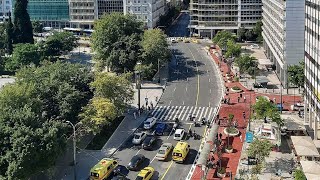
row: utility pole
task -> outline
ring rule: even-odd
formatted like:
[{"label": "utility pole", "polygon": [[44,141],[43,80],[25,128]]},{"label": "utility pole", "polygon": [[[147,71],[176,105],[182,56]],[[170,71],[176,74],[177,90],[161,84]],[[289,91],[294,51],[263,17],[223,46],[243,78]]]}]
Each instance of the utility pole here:
[{"label": "utility pole", "polygon": [[74,124],[73,126],[73,123],[69,121],[65,121],[72,126],[73,130],[73,154],[74,158],[73,156],[74,162],[74,180],[76,180],[76,129]]},{"label": "utility pole", "polygon": [[[141,82],[141,74],[140,70],[136,70],[138,71],[135,71],[136,77],[135,76],[136,80],[136,88],[138,91],[138,110],[140,111],[141,106],[140,101],[140,96]],[[138,61],[137,65],[141,65],[140,61],[139,63]]]}]

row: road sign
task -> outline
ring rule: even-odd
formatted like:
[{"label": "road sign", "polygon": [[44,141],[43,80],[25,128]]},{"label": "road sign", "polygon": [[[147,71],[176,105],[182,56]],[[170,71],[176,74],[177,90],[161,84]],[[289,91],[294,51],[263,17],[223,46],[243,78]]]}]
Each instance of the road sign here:
[{"label": "road sign", "polygon": [[251,143],[253,140],[253,133],[251,132],[246,132],[246,140],[245,138],[246,142]]}]

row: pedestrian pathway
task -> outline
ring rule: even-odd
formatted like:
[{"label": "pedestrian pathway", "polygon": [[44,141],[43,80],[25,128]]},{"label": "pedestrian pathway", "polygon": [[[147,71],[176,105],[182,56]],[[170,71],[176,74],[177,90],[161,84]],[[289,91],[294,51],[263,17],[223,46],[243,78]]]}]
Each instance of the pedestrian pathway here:
[{"label": "pedestrian pathway", "polygon": [[217,110],[217,107],[205,107],[185,106],[158,106],[152,111],[151,115],[155,117],[160,121],[165,121],[169,122],[170,121],[174,121],[176,117],[177,118],[181,121],[189,121],[190,119],[190,114],[193,118],[193,120],[197,121],[201,121],[203,117],[207,120],[212,120],[213,116]]},{"label": "pedestrian pathway", "polygon": [[[234,120],[237,122],[240,133],[238,136],[229,139],[229,143],[233,146],[233,152],[229,154],[223,151],[222,155],[221,160],[222,167],[226,167],[226,177],[222,179],[233,179],[236,175],[240,157],[242,152],[243,142],[245,139],[245,134],[247,130],[248,120],[250,112],[250,106],[256,102],[256,96],[267,96],[271,100],[275,100],[275,103],[280,103],[280,96],[273,94],[258,93],[249,90],[242,86],[240,82],[229,82],[226,75],[229,69],[226,64],[219,59],[216,55],[216,53],[211,51],[210,53],[215,63],[219,65],[221,73],[225,82],[226,92],[224,99],[229,100],[229,102],[222,105],[219,112],[219,116],[220,120],[228,118],[229,114],[234,114]],[[221,179],[217,175],[217,168],[202,169],[204,168],[197,165],[193,173],[192,180],[200,180],[204,179],[211,180],[216,180]],[[297,96],[282,96],[282,102],[284,105],[284,110],[290,110],[290,105],[295,101],[301,101],[301,97]],[[222,135],[221,139],[223,145],[222,149],[226,146],[227,142],[227,137],[223,131],[225,127],[221,124],[217,133]],[[213,160],[211,154],[207,157],[215,164],[219,164],[217,154],[216,152]],[[237,86],[243,91],[241,92],[234,92],[230,91],[231,88]],[[234,76],[231,71],[231,76]]]}]

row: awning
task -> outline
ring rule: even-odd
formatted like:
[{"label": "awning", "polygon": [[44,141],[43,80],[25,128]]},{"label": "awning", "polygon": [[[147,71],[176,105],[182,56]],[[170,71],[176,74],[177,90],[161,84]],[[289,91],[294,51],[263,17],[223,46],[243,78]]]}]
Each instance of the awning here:
[{"label": "awning", "polygon": [[320,174],[320,162],[316,161],[300,161],[302,168],[303,171],[305,175],[308,180],[319,180]]},{"label": "awning", "polygon": [[256,76],[256,83],[261,84],[270,82],[269,81],[269,79],[265,76]]},{"label": "awning", "polygon": [[258,59],[258,63],[261,65],[267,65],[265,66],[272,65],[274,64],[269,60],[271,59]]},{"label": "awning", "polygon": [[305,156],[314,157],[318,157],[320,156],[319,152],[318,152],[316,147],[310,136],[291,136],[291,139],[296,152],[298,156]]},{"label": "awning", "polygon": [[294,116],[290,115],[287,115],[281,114],[281,119],[284,119],[284,126],[288,129],[286,130],[293,131],[306,130],[304,124],[305,123],[301,120],[300,120]]}]

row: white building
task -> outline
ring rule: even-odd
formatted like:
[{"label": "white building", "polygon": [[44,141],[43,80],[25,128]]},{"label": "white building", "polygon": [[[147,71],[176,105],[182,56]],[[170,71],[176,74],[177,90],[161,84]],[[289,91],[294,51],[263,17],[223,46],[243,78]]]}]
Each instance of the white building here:
[{"label": "white building", "polygon": [[96,18],[95,8],[96,6],[96,0],[69,0],[70,26],[71,28],[75,28],[90,29],[92,28],[94,21]]},{"label": "white building", "polygon": [[124,8],[123,7],[124,13],[125,14],[131,14],[135,15],[137,19],[143,22],[145,26],[145,28],[151,29],[156,27],[158,22],[161,15],[164,15],[165,11],[164,11],[166,3],[166,0],[123,0]]},{"label": "white building", "polygon": [[[320,40],[320,0],[306,0],[305,12],[306,16],[305,25],[305,49],[304,53],[305,65],[305,94],[304,98],[305,106],[305,124],[308,124],[310,128],[314,130],[314,139],[320,139],[319,127],[320,105],[319,100],[320,102]],[[307,107],[310,110],[307,113]]]},{"label": "white building", "polygon": [[190,0],[190,23],[189,27],[191,33],[195,33],[200,35],[200,36],[213,38],[216,33],[221,30],[229,30],[235,33],[237,33],[238,28],[242,27],[246,29],[252,29],[259,20],[261,20],[262,8],[262,0]]},{"label": "white building", "polygon": [[278,76],[284,87],[288,87],[287,67],[291,65],[298,64],[304,57],[304,35],[305,7],[305,0],[262,0],[263,4],[262,13],[263,18],[262,23],[263,21],[263,30],[262,34],[264,42],[263,44],[267,57],[273,62],[276,67],[276,72]]},{"label": "white building", "polygon": [[9,14],[12,13],[12,1],[10,0],[0,0],[0,22],[4,22],[8,20],[9,18]]}]

